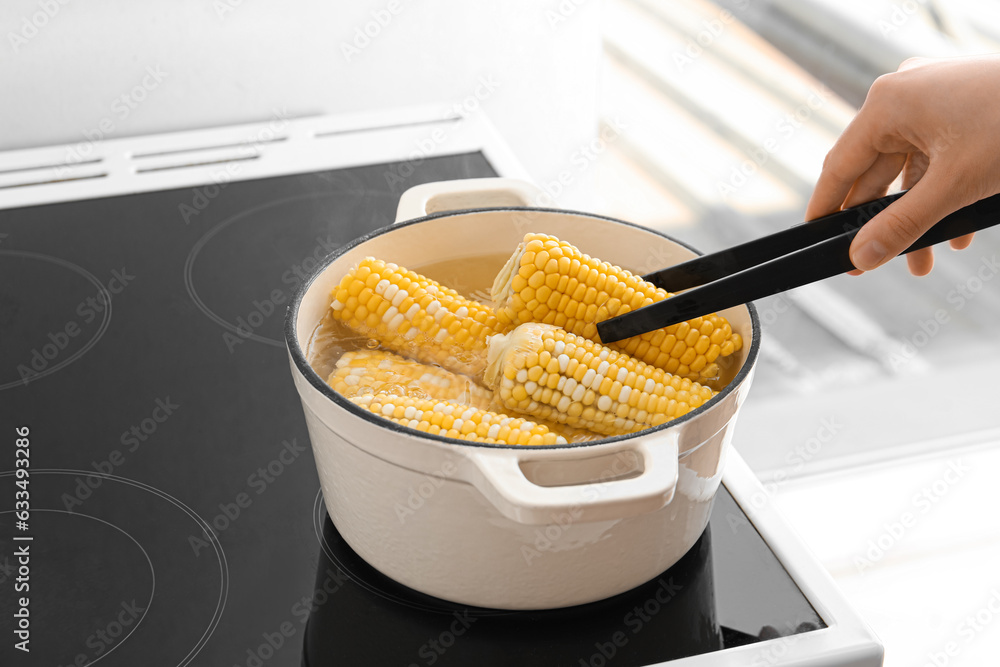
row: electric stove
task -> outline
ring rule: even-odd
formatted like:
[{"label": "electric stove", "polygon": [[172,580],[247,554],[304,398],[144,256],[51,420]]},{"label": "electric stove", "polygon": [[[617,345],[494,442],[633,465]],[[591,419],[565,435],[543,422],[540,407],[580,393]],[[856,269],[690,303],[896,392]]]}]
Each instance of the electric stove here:
[{"label": "electric stove", "polygon": [[681,562],[643,586],[608,600],[563,610],[516,612],[469,608],[428,597],[381,576],[350,550],[326,516],[297,394],[292,383],[281,333],[284,313],[293,293],[329,251],[391,221],[401,192],[423,182],[521,173],[484,119],[426,117],[416,112],[359,128],[357,118],[275,119],[264,125],[104,142],[88,160],[74,160],[66,147],[8,154],[0,164],[0,419],[5,435],[0,480],[0,585],[4,589],[0,653],[3,665],[195,665],[260,667],[290,665],[683,665],[880,665],[882,648],[772,509],[766,494],[737,455],[731,455],[708,529]]},{"label": "electric stove", "polygon": [[709,527],[690,551],[673,567],[644,585],[610,599],[566,609],[520,612],[465,607],[429,597],[395,582],[376,571],[350,549],[317,503],[315,527],[321,544],[312,597],[305,603],[309,610],[303,665],[356,664],[415,665],[607,665],[639,667],[782,638],[794,642],[796,635],[824,628],[825,624],[781,566],[725,488],[721,489]]}]

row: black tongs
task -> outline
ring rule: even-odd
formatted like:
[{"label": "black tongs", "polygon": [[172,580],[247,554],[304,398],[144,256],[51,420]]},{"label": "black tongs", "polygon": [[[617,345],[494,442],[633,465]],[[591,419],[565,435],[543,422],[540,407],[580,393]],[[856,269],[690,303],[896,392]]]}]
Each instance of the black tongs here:
[{"label": "black tongs", "polygon": [[[651,305],[599,323],[597,327],[601,341],[607,343],[617,341],[794,288],[855,269],[849,258],[849,248],[854,237],[863,225],[906,192],[900,192],[708,255],[701,256],[644,276],[645,280],[671,292],[687,291]],[[994,195],[951,213],[931,228],[904,252],[906,253],[1000,224],[1000,195]]]}]

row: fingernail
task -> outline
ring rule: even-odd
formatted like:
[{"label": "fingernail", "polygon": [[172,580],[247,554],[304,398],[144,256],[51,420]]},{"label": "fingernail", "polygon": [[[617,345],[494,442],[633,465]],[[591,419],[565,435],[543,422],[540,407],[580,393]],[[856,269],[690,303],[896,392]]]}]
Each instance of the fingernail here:
[{"label": "fingernail", "polygon": [[874,269],[884,260],[888,253],[887,249],[878,241],[874,240],[864,243],[851,257],[852,263],[859,269],[867,271]]}]

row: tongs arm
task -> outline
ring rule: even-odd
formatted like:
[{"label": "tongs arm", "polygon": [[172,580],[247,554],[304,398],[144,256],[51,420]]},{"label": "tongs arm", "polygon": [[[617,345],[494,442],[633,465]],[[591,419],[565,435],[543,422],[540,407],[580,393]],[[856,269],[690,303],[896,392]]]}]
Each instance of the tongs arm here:
[{"label": "tongs arm", "polygon": [[[855,269],[849,258],[849,248],[856,234],[863,225],[906,192],[891,195],[814,220],[713,254],[702,256],[648,275],[645,279],[669,291],[693,288],[662,301],[598,323],[597,327],[602,343],[614,342],[840,274]],[[903,253],[907,253],[1000,224],[1000,195],[994,195],[952,213],[933,226]]]}]

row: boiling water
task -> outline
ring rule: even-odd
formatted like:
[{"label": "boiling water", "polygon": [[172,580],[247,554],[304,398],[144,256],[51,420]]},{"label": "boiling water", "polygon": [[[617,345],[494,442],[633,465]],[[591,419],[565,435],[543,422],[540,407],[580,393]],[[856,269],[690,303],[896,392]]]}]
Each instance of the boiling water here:
[{"label": "boiling water", "polygon": [[[415,266],[406,267],[457,291],[468,298],[491,305],[490,291],[495,277],[509,258],[511,253],[497,253],[469,258],[463,258]],[[379,342],[357,334],[332,318],[332,310],[320,323],[314,332],[305,355],[314,369],[324,380],[335,370],[337,360],[347,351],[379,348]]]},{"label": "boiling water", "polygon": [[[494,279],[510,256],[509,253],[496,253],[444,261],[417,266],[406,267],[457,291],[468,298],[487,304],[491,304],[490,292]],[[379,342],[357,334],[332,318],[332,310],[315,329],[307,350],[307,358],[316,372],[326,380],[335,369],[337,360],[347,351],[379,348]],[[729,357],[718,359],[721,377],[705,383],[718,390],[732,380],[739,368],[738,359],[741,354],[734,354]],[[483,382],[480,378],[469,378],[470,382]]]}]

